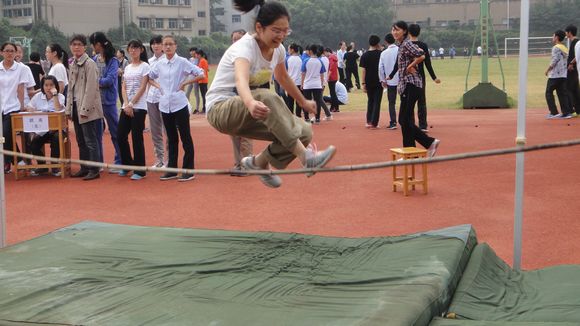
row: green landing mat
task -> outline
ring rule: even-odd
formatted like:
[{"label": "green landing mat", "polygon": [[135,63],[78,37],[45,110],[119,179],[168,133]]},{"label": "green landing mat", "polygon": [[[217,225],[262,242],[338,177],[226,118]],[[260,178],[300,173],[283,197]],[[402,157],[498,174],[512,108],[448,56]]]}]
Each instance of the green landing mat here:
[{"label": "green landing mat", "polygon": [[580,325],[580,265],[566,265],[550,267],[541,270],[521,271],[514,270],[501,260],[487,244],[479,244],[473,251],[469,262],[449,308],[449,312],[455,314],[458,319],[505,322],[496,325],[513,325],[506,322],[521,322],[525,324],[536,325],[531,322],[557,323],[571,323],[575,325]]},{"label": "green landing mat", "polygon": [[435,318],[429,326],[578,326],[578,323],[572,323],[550,322],[511,322],[483,321],[463,320],[451,319],[439,318]]},{"label": "green landing mat", "polygon": [[26,242],[0,250],[0,325],[27,325],[31,323],[61,325],[339,325],[387,325],[391,326],[428,325],[434,316],[441,315],[446,309],[477,240],[470,224],[417,234],[396,237],[340,238],[295,234],[144,227],[88,222],[83,222]]}]

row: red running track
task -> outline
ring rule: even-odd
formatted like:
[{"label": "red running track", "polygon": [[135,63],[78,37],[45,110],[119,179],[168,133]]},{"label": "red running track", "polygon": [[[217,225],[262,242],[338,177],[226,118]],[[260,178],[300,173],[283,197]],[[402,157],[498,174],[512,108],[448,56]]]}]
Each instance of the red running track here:
[{"label": "red running track", "polygon": [[[68,178],[64,180],[52,177],[27,177],[15,182],[13,175],[7,175],[7,241],[12,244],[36,237],[56,229],[85,220],[137,225],[258,231],[294,232],[332,236],[352,237],[398,235],[468,223],[474,225],[480,241],[489,243],[505,261],[512,262],[515,173],[515,155],[502,156],[441,163],[429,166],[429,195],[423,195],[419,190],[408,197],[391,191],[391,169],[318,174],[310,179],[300,175],[283,176],[284,183],[280,189],[270,189],[263,186],[256,177],[198,176],[193,182],[159,181],[157,175],[151,173],[143,180],[137,182],[106,173],[98,180],[88,182]],[[578,235],[580,228],[580,146],[526,153],[525,173],[523,268],[530,269],[559,264],[580,264],[580,241]],[[514,147],[516,132],[516,110],[433,110],[429,112],[430,134],[442,140],[438,155]],[[316,143],[320,149],[332,144],[339,149],[330,166],[359,164],[389,160],[388,148],[402,146],[401,130],[368,130],[364,128],[365,112],[335,113],[335,120],[314,126]],[[210,127],[203,116],[195,116],[191,118],[196,155],[196,167],[206,169],[226,169],[232,166],[232,147],[228,136],[220,134]],[[580,138],[580,119],[564,120],[544,120],[545,110],[536,109],[527,112],[527,136],[529,145]],[[148,163],[152,163],[152,148],[150,134],[145,134]],[[111,162],[113,147],[105,134],[106,159]],[[265,143],[255,143],[255,151],[264,147]],[[73,141],[73,157],[77,157],[75,145]],[[383,125],[388,113],[383,112]],[[294,161],[290,167],[299,168]]]}]

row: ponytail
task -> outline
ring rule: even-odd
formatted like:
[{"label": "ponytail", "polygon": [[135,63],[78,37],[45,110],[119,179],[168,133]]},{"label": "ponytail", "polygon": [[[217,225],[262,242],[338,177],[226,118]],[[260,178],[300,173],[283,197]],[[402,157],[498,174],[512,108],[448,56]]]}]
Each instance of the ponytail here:
[{"label": "ponytail", "polygon": [[93,47],[96,43],[100,43],[104,50],[103,52],[103,56],[104,58],[106,63],[108,64],[111,59],[115,58],[116,51],[112,44],[112,42],[108,39],[104,33],[100,32],[95,32],[89,36],[89,40]]},{"label": "ponytail", "polygon": [[51,52],[56,52],[57,57],[62,63],[65,67],[67,69],[69,68],[68,61],[68,56],[67,52],[63,50],[61,46],[58,44],[54,43],[47,46],[51,50]]},{"label": "ponytail", "polygon": [[234,6],[237,9],[245,13],[252,11],[256,6],[260,6],[258,12],[256,19],[256,23],[260,23],[262,27],[266,27],[273,24],[277,20],[282,17],[287,17],[290,21],[290,16],[285,6],[278,2],[274,1],[270,1],[266,3],[265,0],[233,0]]},{"label": "ponytail", "polygon": [[242,12],[247,13],[251,11],[257,6],[262,6],[265,4],[265,0],[233,0],[234,6],[237,9]]}]

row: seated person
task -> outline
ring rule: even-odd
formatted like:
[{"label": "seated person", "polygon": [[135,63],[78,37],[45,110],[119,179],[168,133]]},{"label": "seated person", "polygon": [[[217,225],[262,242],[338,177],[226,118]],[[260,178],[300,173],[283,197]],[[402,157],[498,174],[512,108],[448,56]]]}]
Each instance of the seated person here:
[{"label": "seated person", "polygon": [[[27,112],[51,112],[63,110],[65,98],[59,91],[59,85],[57,80],[54,76],[48,75],[41,79],[41,92],[34,95],[27,106]],[[59,138],[58,131],[54,130],[52,131],[37,133],[31,133],[30,138],[30,147],[33,155],[44,156],[43,149],[45,143],[50,143],[51,149],[51,157],[56,158],[60,157]],[[48,172],[48,168],[41,168],[30,171],[32,176],[36,176]],[[57,169],[53,169],[51,173],[55,176],[60,176],[61,172]],[[45,162],[39,160],[37,164],[45,164]]]},{"label": "seated person", "polygon": [[[335,112],[340,112],[339,107],[340,105],[344,105],[348,104],[348,93],[346,87],[339,81],[336,82],[335,88],[336,94],[338,101],[339,102]],[[325,102],[330,103],[331,103],[331,97],[329,96],[324,96],[323,98]]]}]

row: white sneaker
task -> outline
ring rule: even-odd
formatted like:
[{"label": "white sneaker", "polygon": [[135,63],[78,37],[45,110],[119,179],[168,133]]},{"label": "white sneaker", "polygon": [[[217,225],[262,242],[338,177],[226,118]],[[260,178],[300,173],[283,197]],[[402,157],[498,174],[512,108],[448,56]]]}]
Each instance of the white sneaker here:
[{"label": "white sneaker", "polygon": [[427,156],[429,158],[433,157],[436,154],[438,146],[439,146],[440,140],[436,139],[435,139],[428,149]]},{"label": "white sneaker", "polygon": [[[325,150],[318,153],[315,146],[309,146],[306,153],[306,162],[304,166],[306,168],[321,168],[325,166],[333,157],[337,149],[331,145]],[[312,176],[316,173],[312,172],[306,174],[308,178]]]},{"label": "white sneaker", "polygon": [[[281,186],[282,182],[281,178],[277,175],[259,175],[261,182],[268,187],[277,188]],[[247,170],[262,170],[261,168],[255,165],[254,155],[249,156],[245,157],[241,160],[241,165]]]},{"label": "white sneaker", "polygon": [[157,162],[150,167],[155,168],[161,168],[165,167],[164,163],[162,162]]}]

